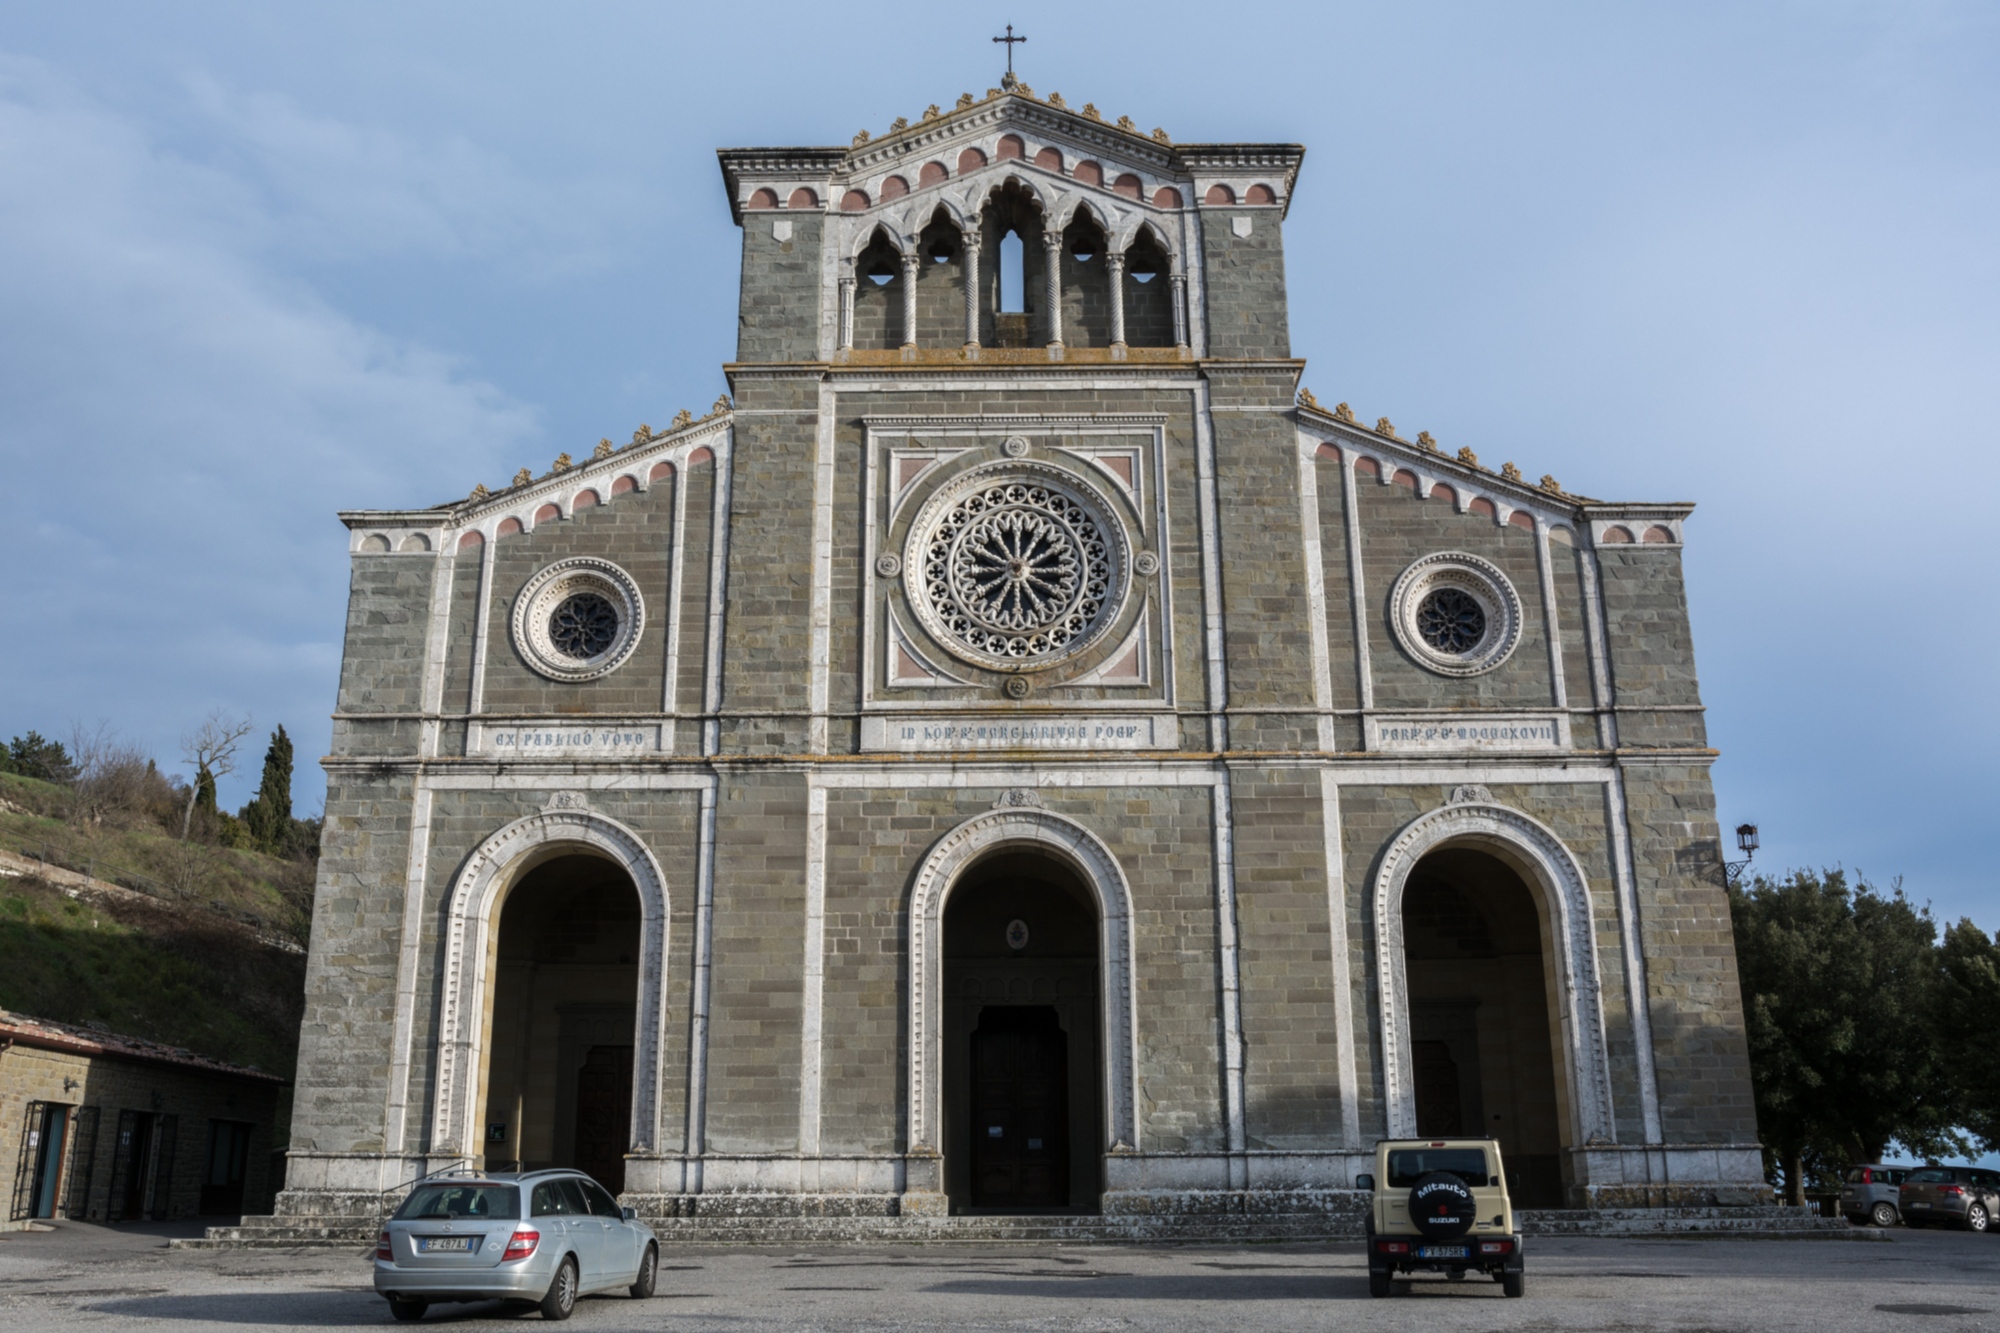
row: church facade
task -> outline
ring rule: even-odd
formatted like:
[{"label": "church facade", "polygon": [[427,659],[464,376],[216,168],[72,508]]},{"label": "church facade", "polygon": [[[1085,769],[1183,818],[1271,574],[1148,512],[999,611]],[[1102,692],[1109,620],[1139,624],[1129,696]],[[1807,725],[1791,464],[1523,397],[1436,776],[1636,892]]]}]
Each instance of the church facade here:
[{"label": "church facade", "polygon": [[723,150],[722,183],[743,237],[738,353],[715,409],[436,509],[348,513],[352,575],[284,1210],[359,1214],[427,1170],[581,1165],[649,1214],[1218,1213],[1334,1206],[1383,1135],[1483,1134],[1503,1142],[1519,1203],[1594,1206],[1766,1201],[1681,565],[1689,504],[1600,503],[1313,398],[1288,338],[1283,232],[1304,150],[1289,144],[1180,144],[1013,83],[845,147]]}]

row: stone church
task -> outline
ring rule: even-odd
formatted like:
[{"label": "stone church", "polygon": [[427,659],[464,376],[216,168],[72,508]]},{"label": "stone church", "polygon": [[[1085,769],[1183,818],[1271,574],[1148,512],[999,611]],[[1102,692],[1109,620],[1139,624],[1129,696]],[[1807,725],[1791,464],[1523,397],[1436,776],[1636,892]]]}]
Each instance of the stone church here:
[{"label": "stone church", "polygon": [[722,150],[723,200],[742,232],[738,349],[715,408],[431,509],[344,513],[353,564],[284,1211],[360,1215],[427,1170],[578,1165],[651,1217],[1241,1214],[1340,1207],[1379,1136],[1474,1134],[1502,1142],[1520,1203],[1596,1207],[1766,1201],[1682,570],[1688,503],[1604,503],[1313,397],[1289,337],[1284,232],[1304,149],[1287,143],[1183,143],[1013,82],[841,146]]}]

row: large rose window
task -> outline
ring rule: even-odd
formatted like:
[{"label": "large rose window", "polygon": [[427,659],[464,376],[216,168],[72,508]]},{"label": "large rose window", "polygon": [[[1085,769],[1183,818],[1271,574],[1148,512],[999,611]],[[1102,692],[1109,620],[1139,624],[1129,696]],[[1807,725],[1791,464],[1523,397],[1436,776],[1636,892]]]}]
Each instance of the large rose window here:
[{"label": "large rose window", "polygon": [[925,627],[948,648],[974,662],[1001,670],[1032,670],[1053,665],[1085,649],[1110,626],[1125,598],[1129,565],[1124,529],[1103,497],[1078,477],[1040,463],[1010,462],[977,469],[949,485],[926,504],[912,528],[904,568],[909,599]]}]

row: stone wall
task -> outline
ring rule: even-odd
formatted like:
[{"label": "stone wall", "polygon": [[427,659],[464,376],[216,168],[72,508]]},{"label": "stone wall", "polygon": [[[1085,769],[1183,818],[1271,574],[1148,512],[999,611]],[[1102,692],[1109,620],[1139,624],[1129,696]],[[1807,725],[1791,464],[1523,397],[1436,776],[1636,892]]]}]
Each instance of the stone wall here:
[{"label": "stone wall", "polygon": [[[27,1111],[35,1101],[61,1105],[67,1116],[56,1216],[101,1223],[115,1216],[130,1222],[138,1218],[123,1214],[124,1199],[113,1199],[114,1178],[121,1182],[119,1132],[121,1110],[173,1118],[173,1139],[164,1137],[165,1119],[155,1121],[155,1147],[148,1159],[144,1206],[150,1218],[173,1219],[200,1216],[213,1121],[250,1125],[242,1203],[243,1212],[259,1212],[271,1206],[271,1153],[278,1142],[273,1119],[278,1090],[275,1083],[158,1063],[72,1053],[16,1044],[0,1055],[0,1143],[15,1151],[25,1143]],[[93,1140],[79,1112],[94,1107],[96,1118]],[[31,1151],[18,1158],[16,1170],[34,1165]],[[157,1169],[170,1152],[170,1167],[163,1181]],[[0,1214],[0,1230],[11,1225]]]}]

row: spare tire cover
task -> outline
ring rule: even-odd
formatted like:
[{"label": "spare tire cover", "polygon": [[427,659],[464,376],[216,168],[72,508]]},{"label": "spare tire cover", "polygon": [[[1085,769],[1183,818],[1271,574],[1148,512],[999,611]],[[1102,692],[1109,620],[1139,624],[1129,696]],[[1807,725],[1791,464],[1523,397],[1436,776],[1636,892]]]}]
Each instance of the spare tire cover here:
[{"label": "spare tire cover", "polygon": [[1476,1214],[1476,1204],[1470,1189],[1458,1175],[1445,1171],[1433,1171],[1421,1176],[1411,1190],[1408,1205],[1410,1219],[1424,1236],[1431,1239],[1449,1239],[1464,1235],[1472,1227]]}]

